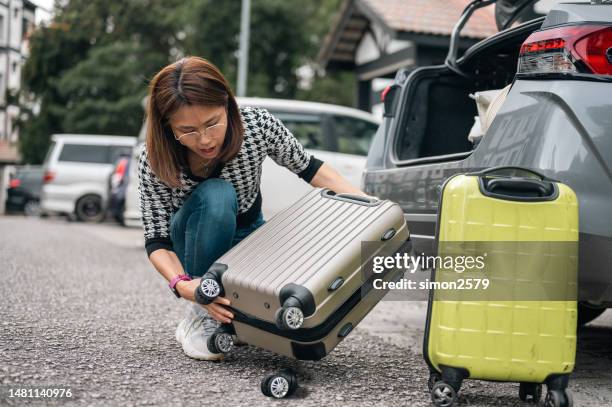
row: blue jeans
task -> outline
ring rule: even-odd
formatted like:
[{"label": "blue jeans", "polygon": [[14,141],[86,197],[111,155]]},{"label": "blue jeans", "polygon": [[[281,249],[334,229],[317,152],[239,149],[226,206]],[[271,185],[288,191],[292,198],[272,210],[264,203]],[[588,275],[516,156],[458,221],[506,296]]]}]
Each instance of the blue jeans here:
[{"label": "blue jeans", "polygon": [[263,216],[261,212],[253,223],[247,227],[237,228],[236,219],[238,211],[238,204],[235,190],[229,182],[217,178],[213,178],[202,182],[190,195],[179,210],[171,216],[170,232],[174,250],[182,264],[186,273],[192,277],[201,277],[216,260],[264,223]]}]

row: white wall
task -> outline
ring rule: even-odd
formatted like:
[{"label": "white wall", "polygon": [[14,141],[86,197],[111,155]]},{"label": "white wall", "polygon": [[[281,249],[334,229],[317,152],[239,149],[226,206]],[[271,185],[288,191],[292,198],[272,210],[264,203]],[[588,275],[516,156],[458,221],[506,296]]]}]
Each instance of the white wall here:
[{"label": "white wall", "polygon": [[[23,31],[24,17],[29,21],[33,21],[35,15],[31,12],[26,10],[26,14],[24,15],[23,4],[22,0],[0,0],[0,45],[3,49],[0,52],[0,104],[5,103],[5,97],[7,89],[15,90],[20,88],[21,80],[21,68],[24,63],[27,52],[27,45],[23,39]],[[3,108],[0,117],[0,142],[17,142],[18,134],[11,129],[12,125],[20,113],[15,106],[8,106],[5,112]]]}]

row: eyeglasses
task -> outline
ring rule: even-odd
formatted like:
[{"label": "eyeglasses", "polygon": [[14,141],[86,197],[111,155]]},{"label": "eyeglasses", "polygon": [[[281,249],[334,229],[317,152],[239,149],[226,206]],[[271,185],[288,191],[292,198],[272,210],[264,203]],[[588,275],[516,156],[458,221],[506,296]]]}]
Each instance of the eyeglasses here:
[{"label": "eyeglasses", "polygon": [[[223,133],[224,128],[227,123],[218,123],[208,127],[204,129],[203,133],[205,137],[216,138],[220,137]],[[196,141],[201,136],[202,132],[198,131],[191,131],[193,132],[183,133],[177,137],[177,132],[173,132],[176,140],[178,141],[183,140],[187,142],[192,142]]]}]

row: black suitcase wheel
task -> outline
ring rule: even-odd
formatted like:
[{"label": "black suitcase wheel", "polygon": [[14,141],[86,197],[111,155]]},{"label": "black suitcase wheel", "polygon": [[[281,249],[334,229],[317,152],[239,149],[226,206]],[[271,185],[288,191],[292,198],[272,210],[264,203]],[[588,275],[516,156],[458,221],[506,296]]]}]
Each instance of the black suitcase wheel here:
[{"label": "black suitcase wheel", "polygon": [[520,383],[519,390],[519,397],[521,401],[528,401],[534,404],[538,404],[541,398],[542,392],[542,385],[535,383]]},{"label": "black suitcase wheel", "polygon": [[196,294],[196,299],[201,296],[200,302],[207,304],[212,302],[219,296],[221,292],[221,288],[219,283],[213,278],[202,278],[200,284],[198,288],[199,293]]},{"label": "black suitcase wheel", "polygon": [[441,376],[439,373],[435,372],[430,372],[430,375],[428,381],[428,388],[430,392],[431,392],[434,386],[437,382],[441,380]]},{"label": "black suitcase wheel", "polygon": [[549,390],[545,398],[545,407],[573,407],[573,398],[570,392],[566,390],[567,391],[555,390]]},{"label": "black suitcase wheel", "polygon": [[434,405],[438,407],[450,407],[454,405],[457,400],[457,394],[454,388],[449,384],[443,381],[439,381],[433,385],[431,392],[431,398]]},{"label": "black suitcase wheel", "polygon": [[230,352],[233,346],[233,342],[232,335],[228,333],[222,332],[216,332],[208,337],[207,344],[208,350],[212,353],[226,353]]},{"label": "black suitcase wheel", "polygon": [[297,307],[292,306],[288,307],[284,307],[279,310],[277,314],[276,323],[278,328],[284,330],[294,330],[298,329],[303,325],[304,319],[304,315],[301,309]]},{"label": "black suitcase wheel", "polygon": [[281,372],[278,373],[283,375],[289,379],[289,391],[287,395],[288,396],[292,395],[296,390],[298,386],[298,382],[297,375],[292,369],[288,368],[280,371]]},{"label": "black suitcase wheel", "polygon": [[287,397],[294,393],[297,388],[297,375],[289,369],[285,369],[277,373],[269,375],[264,378],[261,383],[261,392],[268,397],[271,397],[279,399]]}]

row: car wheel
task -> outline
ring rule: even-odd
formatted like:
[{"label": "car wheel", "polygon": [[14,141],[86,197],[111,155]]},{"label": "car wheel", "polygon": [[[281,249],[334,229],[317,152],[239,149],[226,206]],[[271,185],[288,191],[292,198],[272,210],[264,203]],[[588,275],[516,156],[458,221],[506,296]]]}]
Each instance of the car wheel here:
[{"label": "car wheel", "polygon": [[99,222],[103,220],[105,214],[103,208],[102,204],[102,200],[99,196],[91,194],[82,197],[77,201],[75,209],[75,214],[78,219],[83,222]]},{"label": "car wheel", "polygon": [[40,204],[38,200],[28,200],[24,206],[24,213],[26,216],[35,217],[40,217],[42,214],[42,212]]},{"label": "car wheel", "polygon": [[582,302],[578,302],[578,326],[582,326],[590,322],[598,317],[605,312],[607,308],[597,307],[588,303]]}]

